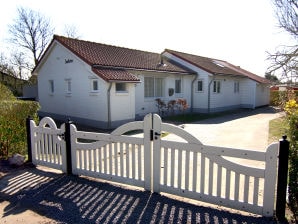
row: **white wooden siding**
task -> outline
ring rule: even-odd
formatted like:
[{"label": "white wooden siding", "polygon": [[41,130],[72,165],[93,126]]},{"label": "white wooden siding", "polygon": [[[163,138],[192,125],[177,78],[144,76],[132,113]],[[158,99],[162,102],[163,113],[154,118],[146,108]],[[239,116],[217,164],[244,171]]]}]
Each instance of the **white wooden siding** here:
[{"label": "white wooden siding", "polygon": [[270,96],[269,86],[264,84],[260,84],[258,83],[256,87],[256,100],[255,98],[256,103],[256,107],[261,106],[267,105],[269,104]]},{"label": "white wooden siding", "polygon": [[255,99],[256,83],[255,81],[248,79],[242,79],[240,83],[240,90],[241,100],[241,104],[243,108],[250,108],[254,109],[255,107]]},{"label": "white wooden siding", "polygon": [[[109,84],[92,72],[91,67],[64,47],[58,43],[53,46],[44,63],[38,72],[38,88],[39,100],[41,107],[41,111],[43,114],[58,115],[65,118],[70,117],[75,119],[78,118],[82,123],[84,119],[101,123],[108,123],[108,97],[107,95]],[[111,122],[121,120],[125,121],[134,119],[135,113],[134,84],[128,83],[128,91],[124,94],[116,94],[114,84],[111,93]],[[92,91],[91,85],[94,78],[98,80],[98,91]],[[71,92],[67,94],[66,91],[66,80],[71,80]],[[50,94],[49,89],[49,80],[53,80],[54,84],[54,92]],[[73,61],[70,64],[65,62],[69,59]]]}]

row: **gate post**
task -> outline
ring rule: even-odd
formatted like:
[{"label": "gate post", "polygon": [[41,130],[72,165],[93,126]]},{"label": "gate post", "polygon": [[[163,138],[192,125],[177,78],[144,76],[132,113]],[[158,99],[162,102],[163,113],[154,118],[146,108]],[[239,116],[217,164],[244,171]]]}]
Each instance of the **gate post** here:
[{"label": "gate post", "polygon": [[153,179],[153,192],[158,193],[160,193],[160,182],[161,162],[161,127],[162,121],[159,115],[155,114],[153,114],[153,139],[153,164],[152,173],[153,171],[152,177],[153,175],[152,181]]},{"label": "gate post", "polygon": [[26,126],[27,140],[27,144],[28,158],[28,162],[31,163],[32,163],[32,149],[31,134],[32,134],[31,131],[31,127],[30,123],[32,119],[33,120],[29,115],[26,119]]},{"label": "gate post", "polygon": [[281,221],[285,219],[286,198],[287,189],[288,167],[289,147],[289,141],[287,140],[287,136],[282,136],[283,139],[280,140],[279,144],[279,152],[278,173],[277,187],[276,206],[276,215],[277,219]]},{"label": "gate post", "polygon": [[71,138],[70,125],[73,123],[69,118],[65,124],[65,134],[64,139],[65,137],[66,151],[66,171],[68,175],[72,175],[72,163],[71,146]]}]

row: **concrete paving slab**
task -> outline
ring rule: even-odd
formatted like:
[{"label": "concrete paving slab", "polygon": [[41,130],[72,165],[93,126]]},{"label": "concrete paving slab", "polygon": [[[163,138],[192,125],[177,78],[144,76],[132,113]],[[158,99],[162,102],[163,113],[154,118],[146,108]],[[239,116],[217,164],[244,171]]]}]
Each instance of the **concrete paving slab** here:
[{"label": "concrete paving slab", "polygon": [[[269,121],[279,117],[284,116],[284,113],[272,107],[265,107],[252,110],[244,110],[240,112],[236,112],[216,118],[208,119],[193,123],[184,124],[184,129],[200,140],[203,144],[208,145],[221,146],[225,147],[249,149],[264,151],[270,143],[268,142],[269,128]],[[166,139],[173,140],[178,137],[171,134],[166,137]]]}]

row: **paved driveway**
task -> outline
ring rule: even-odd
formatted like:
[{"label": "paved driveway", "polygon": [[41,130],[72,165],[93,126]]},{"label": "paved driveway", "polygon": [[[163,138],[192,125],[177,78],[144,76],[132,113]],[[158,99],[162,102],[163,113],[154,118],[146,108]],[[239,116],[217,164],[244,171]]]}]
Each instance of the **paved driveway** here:
[{"label": "paved driveway", "polygon": [[[250,149],[265,151],[269,142],[268,143],[269,125],[269,121],[276,118],[280,117],[284,115],[283,113],[278,111],[271,107],[265,107],[252,110],[244,110],[241,112],[237,112],[217,118],[209,119],[189,124],[184,124],[184,129],[192,134],[200,140],[203,144],[208,145],[221,146],[226,147]],[[174,139],[176,136],[170,135],[166,137],[169,139]]]}]

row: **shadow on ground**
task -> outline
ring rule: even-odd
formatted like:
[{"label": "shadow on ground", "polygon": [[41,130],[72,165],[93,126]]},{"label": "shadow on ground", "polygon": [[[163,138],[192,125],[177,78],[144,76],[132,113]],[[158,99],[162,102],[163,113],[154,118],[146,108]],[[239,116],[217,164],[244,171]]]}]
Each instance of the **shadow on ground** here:
[{"label": "shadow on ground", "polygon": [[233,213],[220,209],[199,206],[166,197],[161,195],[139,190],[132,190],[106,183],[75,176],[69,176],[52,172],[47,172],[34,168],[27,168],[16,173],[7,175],[1,178],[0,189],[0,202],[6,200],[11,203],[5,207],[4,216],[18,214],[29,209],[41,215],[55,220],[59,223],[162,223],[244,223],[248,224],[253,223],[275,223],[273,220],[262,217],[250,216]]}]

